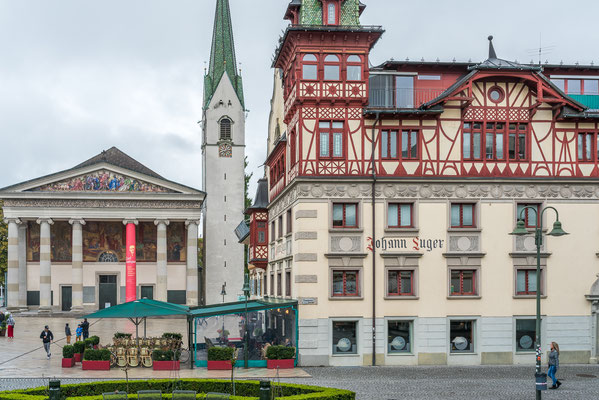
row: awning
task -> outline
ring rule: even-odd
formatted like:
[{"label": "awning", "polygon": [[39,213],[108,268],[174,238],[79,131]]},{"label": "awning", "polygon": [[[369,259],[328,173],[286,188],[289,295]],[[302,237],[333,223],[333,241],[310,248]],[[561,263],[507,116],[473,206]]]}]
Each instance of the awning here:
[{"label": "awning", "polygon": [[[206,306],[201,306],[190,310],[191,316],[195,318],[203,318],[220,315],[235,314],[245,313],[246,309],[246,301],[240,301],[238,302],[225,303]],[[247,311],[249,312],[272,309],[281,308],[297,307],[298,303],[297,300],[289,299],[262,299],[260,300],[249,300],[247,303]]]},{"label": "awning", "polygon": [[117,305],[97,311],[91,314],[84,316],[86,318],[139,318],[174,315],[189,315],[189,307],[181,305],[154,300],[146,299],[139,299],[133,301]]}]

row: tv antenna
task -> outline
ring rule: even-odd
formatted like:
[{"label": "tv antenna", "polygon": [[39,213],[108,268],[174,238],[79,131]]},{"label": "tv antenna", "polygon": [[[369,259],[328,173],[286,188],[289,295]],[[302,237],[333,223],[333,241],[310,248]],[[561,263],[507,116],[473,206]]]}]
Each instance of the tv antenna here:
[{"label": "tv antenna", "polygon": [[542,64],[542,57],[547,55],[551,53],[557,46],[554,44],[552,44],[544,46],[542,44],[542,33],[539,33],[539,47],[537,48],[527,49],[527,55],[538,55],[538,63],[540,67]]}]

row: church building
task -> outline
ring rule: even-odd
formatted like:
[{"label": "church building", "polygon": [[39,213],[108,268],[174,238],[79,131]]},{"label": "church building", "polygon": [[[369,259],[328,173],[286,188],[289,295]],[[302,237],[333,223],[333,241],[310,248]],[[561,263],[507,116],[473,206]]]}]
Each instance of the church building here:
[{"label": "church building", "polygon": [[[247,210],[250,215],[250,256],[253,293],[256,297],[299,299],[299,365],[463,365],[535,363],[535,296],[540,292],[542,350],[552,341],[560,343],[562,363],[597,363],[599,348],[599,249],[599,212],[599,66],[588,65],[523,64],[498,57],[490,36],[487,60],[480,62],[389,61],[370,68],[370,51],[384,33],[383,27],[361,25],[360,16],[365,6],[358,0],[291,0],[284,17],[291,22],[278,43],[273,64],[275,71],[265,179],[259,182],[255,205]],[[540,222],[544,228],[537,281],[535,228]],[[569,235],[557,237],[547,235],[558,220]],[[519,226],[521,236],[510,235]]]}]

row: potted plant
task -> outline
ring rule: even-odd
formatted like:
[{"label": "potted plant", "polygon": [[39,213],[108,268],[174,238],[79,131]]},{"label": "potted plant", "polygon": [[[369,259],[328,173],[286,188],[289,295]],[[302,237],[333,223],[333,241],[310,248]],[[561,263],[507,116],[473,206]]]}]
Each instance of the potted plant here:
[{"label": "potted plant", "polygon": [[74,366],[75,365],[74,350],[74,346],[72,345],[65,345],[62,351],[63,355],[62,362],[62,367],[65,368],[70,368]]},{"label": "potted plant", "polygon": [[230,332],[228,330],[224,329],[219,329],[218,328],[217,333],[219,333],[219,337],[218,340],[221,345],[226,345],[228,342],[228,337],[230,334]]},{"label": "potted plant", "polygon": [[6,332],[7,326],[6,322],[4,320],[0,325],[0,336],[4,337]]},{"label": "potted plant", "polygon": [[99,341],[100,343],[100,338],[97,336],[91,336],[85,341],[89,341],[89,342],[94,349],[98,349]]},{"label": "potted plant", "polygon": [[78,341],[80,342],[76,342],[73,344],[74,350],[74,356],[75,362],[81,362],[82,360],[82,354],[84,353],[85,347],[85,343],[82,341]]},{"label": "potted plant", "polygon": [[180,363],[178,353],[176,353],[172,350],[165,350],[167,351],[159,350],[154,350],[152,354],[153,363],[152,364],[153,370],[180,370]]},{"label": "potted plant", "polygon": [[233,366],[232,364],[232,360],[235,352],[234,348],[228,347],[219,347],[215,346],[208,349],[208,357],[207,366],[208,370],[231,370]]},{"label": "potted plant", "polygon": [[84,370],[110,370],[110,357],[111,355],[109,350],[105,349],[93,350],[95,349],[86,349],[83,355],[82,368]]},{"label": "potted plant", "polygon": [[269,346],[266,352],[267,364],[267,368],[272,369],[290,369],[294,367],[296,348],[292,347],[281,346],[275,345],[277,346]]}]

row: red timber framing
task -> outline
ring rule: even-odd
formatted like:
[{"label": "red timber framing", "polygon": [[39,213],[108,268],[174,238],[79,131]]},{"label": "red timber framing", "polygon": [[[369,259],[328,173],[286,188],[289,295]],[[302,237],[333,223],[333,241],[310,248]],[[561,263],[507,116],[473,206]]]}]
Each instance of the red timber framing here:
[{"label": "red timber framing", "polygon": [[269,176],[269,200],[274,199],[285,187],[287,182],[286,145],[287,141],[280,139],[276,144],[273,150],[267,159],[266,164],[268,166]]},{"label": "red timber framing", "polygon": [[250,215],[250,233],[249,256],[249,264],[253,265],[254,267],[266,269],[268,261],[268,213],[267,209],[261,209],[253,208],[246,212]]}]

